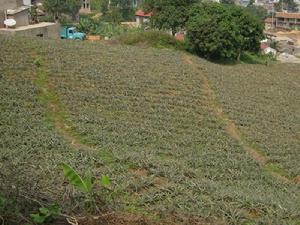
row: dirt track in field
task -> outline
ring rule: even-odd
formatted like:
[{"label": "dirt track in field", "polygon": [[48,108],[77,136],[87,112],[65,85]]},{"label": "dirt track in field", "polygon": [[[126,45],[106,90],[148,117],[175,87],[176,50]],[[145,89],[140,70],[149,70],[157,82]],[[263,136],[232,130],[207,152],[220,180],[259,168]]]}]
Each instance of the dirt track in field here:
[{"label": "dirt track in field", "polygon": [[[134,214],[126,214],[115,212],[109,213],[100,215],[92,216],[91,215],[83,217],[75,215],[71,217],[67,216],[63,216],[55,222],[59,225],[109,225],[180,225],[212,225],[210,222],[198,217],[187,215],[164,215],[164,219],[158,221],[148,217]],[[43,65],[37,69],[36,81],[37,79],[37,86],[41,89],[40,97],[45,100],[46,105],[50,118],[52,124],[57,131],[67,142],[71,146],[75,149],[82,150],[93,151],[98,150],[92,146],[82,143],[81,141],[72,130],[72,125],[66,121],[63,115],[67,115],[65,111],[56,95],[54,88],[49,84],[47,72],[44,70]],[[154,182],[156,187],[165,185],[168,181],[163,177],[157,177]],[[137,169],[131,171],[139,177],[144,177],[148,175],[146,171]],[[49,96],[55,96],[55,98],[49,98]]]},{"label": "dirt track in field", "polygon": [[[205,73],[205,69],[202,69],[203,73],[203,85],[204,91],[210,100],[210,105],[219,119],[224,122],[226,132],[232,139],[236,140],[239,144],[247,153],[249,155],[262,167],[266,167],[268,162],[266,158],[261,154],[259,150],[252,147],[250,143],[249,143],[243,138],[236,125],[224,112],[223,108],[217,103],[216,96],[214,92],[209,83],[209,79]],[[291,179],[273,171],[269,171],[273,176],[284,182],[289,183],[300,183],[300,177],[298,177]],[[183,57],[183,61],[187,64],[191,66],[196,70],[198,70],[197,65],[193,61],[192,56],[184,53]]]}]

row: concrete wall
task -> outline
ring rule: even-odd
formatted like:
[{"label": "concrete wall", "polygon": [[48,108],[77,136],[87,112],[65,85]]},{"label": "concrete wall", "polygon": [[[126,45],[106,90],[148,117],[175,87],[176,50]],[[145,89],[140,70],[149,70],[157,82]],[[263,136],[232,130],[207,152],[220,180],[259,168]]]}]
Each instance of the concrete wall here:
[{"label": "concrete wall", "polygon": [[60,39],[59,30],[60,32],[60,25],[55,23],[42,23],[40,24],[30,25],[25,27],[13,29],[0,29],[0,34],[14,36],[14,35],[18,36],[31,37],[39,37],[53,39]]},{"label": "concrete wall", "polygon": [[5,27],[4,23],[5,17],[5,12],[0,10],[0,28],[4,28]]},{"label": "concrete wall", "polygon": [[14,9],[23,5],[23,0],[0,0],[0,10]]}]

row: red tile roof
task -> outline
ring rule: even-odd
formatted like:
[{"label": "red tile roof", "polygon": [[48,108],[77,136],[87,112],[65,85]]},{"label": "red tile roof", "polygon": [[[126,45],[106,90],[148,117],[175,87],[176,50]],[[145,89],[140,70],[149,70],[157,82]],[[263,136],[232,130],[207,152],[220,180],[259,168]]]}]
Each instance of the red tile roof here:
[{"label": "red tile roof", "polygon": [[185,39],[185,35],[182,33],[178,33],[175,35],[175,39],[179,41],[184,41]]},{"label": "red tile roof", "polygon": [[277,12],[275,15],[275,17],[285,18],[300,19],[300,13],[291,13]]},{"label": "red tile roof", "polygon": [[148,13],[143,12],[145,11],[139,10],[135,13],[136,16],[145,17],[150,17],[154,14],[152,12]]},{"label": "red tile roof", "polygon": [[269,47],[267,43],[261,43],[260,45],[260,49],[263,50]]}]

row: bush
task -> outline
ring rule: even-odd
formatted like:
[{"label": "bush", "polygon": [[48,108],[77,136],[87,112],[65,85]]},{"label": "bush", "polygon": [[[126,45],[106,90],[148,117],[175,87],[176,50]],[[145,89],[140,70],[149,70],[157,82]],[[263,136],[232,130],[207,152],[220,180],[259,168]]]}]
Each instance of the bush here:
[{"label": "bush", "polygon": [[117,42],[118,41],[123,44],[132,45],[141,45],[145,47],[164,48],[169,48],[181,50],[185,50],[187,45],[183,42],[178,41],[172,36],[166,33],[158,31],[137,31],[139,32],[135,32],[125,33],[117,38]]},{"label": "bush", "polygon": [[258,64],[267,65],[271,64],[271,63],[276,61],[275,57],[271,54],[255,54],[248,52],[244,52],[241,56],[241,62],[248,64]]},{"label": "bush", "polygon": [[138,29],[131,28],[117,24],[109,23],[101,21],[103,20],[98,19],[94,19],[90,17],[82,17],[80,20],[79,24],[77,25],[77,29],[81,32],[82,32],[93,35],[99,35],[105,37],[105,36],[110,37],[117,36],[122,34],[126,32],[136,31]]},{"label": "bush", "polygon": [[244,51],[257,52],[259,51],[260,40],[263,38],[263,27],[260,21],[249,14],[243,8],[233,5],[227,5],[215,3],[203,3],[193,6],[190,12],[190,18],[187,24],[187,36],[192,46],[196,53],[207,58],[214,59],[239,59],[241,55]]}]

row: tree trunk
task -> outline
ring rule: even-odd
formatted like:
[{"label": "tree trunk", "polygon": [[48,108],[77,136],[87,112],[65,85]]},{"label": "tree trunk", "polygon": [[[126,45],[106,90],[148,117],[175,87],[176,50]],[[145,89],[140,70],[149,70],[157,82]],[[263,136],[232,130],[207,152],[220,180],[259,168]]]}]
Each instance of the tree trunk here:
[{"label": "tree trunk", "polygon": [[172,36],[175,36],[176,34],[176,29],[172,29]]}]

